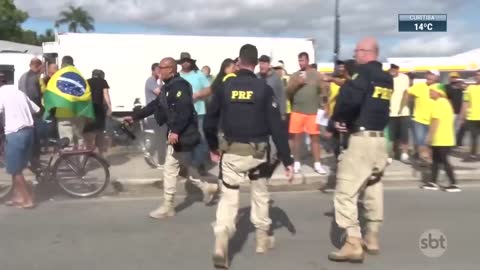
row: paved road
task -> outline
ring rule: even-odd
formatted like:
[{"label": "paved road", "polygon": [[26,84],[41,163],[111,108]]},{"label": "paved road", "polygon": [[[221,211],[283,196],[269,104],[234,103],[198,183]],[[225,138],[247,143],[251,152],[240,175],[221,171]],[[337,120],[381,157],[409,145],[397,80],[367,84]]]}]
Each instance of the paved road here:
[{"label": "paved road", "polygon": [[[88,269],[103,270],[212,269],[210,260],[213,238],[210,223],[214,219],[215,209],[198,203],[181,211],[176,218],[161,222],[146,218],[146,213],[157,205],[157,200],[150,198],[124,198],[120,199],[72,200],[47,202],[34,210],[19,210],[0,206],[0,270],[83,270]],[[418,189],[386,190],[386,204],[387,218],[382,235],[382,254],[375,257],[368,257],[363,265],[339,264],[329,262],[326,257],[333,247],[331,239],[336,230],[331,230],[331,196],[317,192],[279,193],[271,195],[274,202],[271,213],[275,222],[277,242],[276,249],[266,256],[257,256],[254,252],[254,235],[246,215],[242,215],[239,232],[233,243],[234,256],[231,269],[289,270],[294,269],[328,270],[341,269],[477,269],[480,264],[478,230],[480,206],[479,194],[480,188],[468,188],[463,193],[453,194],[423,191]],[[426,229],[438,228],[447,236],[447,250],[440,258],[432,259],[425,256],[419,250],[419,237]],[[242,205],[246,205],[248,201],[246,195],[242,199]]]}]

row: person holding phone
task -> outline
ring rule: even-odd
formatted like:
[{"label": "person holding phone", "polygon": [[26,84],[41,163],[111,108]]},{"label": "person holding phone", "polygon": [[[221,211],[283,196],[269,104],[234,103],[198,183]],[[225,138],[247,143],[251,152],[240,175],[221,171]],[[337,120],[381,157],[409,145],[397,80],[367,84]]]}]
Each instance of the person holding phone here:
[{"label": "person holding phone", "polygon": [[316,122],[317,110],[322,107],[323,99],[327,97],[326,92],[326,84],[323,80],[323,76],[309,64],[309,56],[307,52],[303,52],[298,55],[298,59],[300,70],[292,75],[287,87],[287,94],[292,100],[292,111],[290,115],[289,129],[289,133],[294,136],[294,140],[292,144],[292,151],[295,157],[294,172],[299,173],[301,169],[300,156],[300,146],[303,138],[303,134],[306,133],[310,136],[312,154],[314,158],[314,170],[321,175],[326,175],[328,171],[321,165],[320,130]]}]

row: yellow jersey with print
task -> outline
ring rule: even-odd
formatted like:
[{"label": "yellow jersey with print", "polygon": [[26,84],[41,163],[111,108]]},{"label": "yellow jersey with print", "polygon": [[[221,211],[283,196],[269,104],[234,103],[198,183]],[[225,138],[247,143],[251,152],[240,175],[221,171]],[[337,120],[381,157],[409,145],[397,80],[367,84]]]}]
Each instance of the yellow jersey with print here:
[{"label": "yellow jersey with print", "polygon": [[[284,86],[285,92],[290,78],[290,76],[289,75],[285,75],[283,76],[282,77],[282,82]],[[287,94],[286,105],[286,114],[290,114],[291,112],[291,104],[290,100]]]},{"label": "yellow jersey with print", "polygon": [[340,86],[337,84],[333,82],[331,82],[330,85],[330,90],[328,102],[328,106],[329,110],[328,117],[330,118],[332,115],[333,114],[336,103],[336,100],[338,96],[340,90]]},{"label": "yellow jersey with print", "polygon": [[455,146],[455,141],[454,120],[455,118],[453,108],[449,100],[442,97],[436,100],[432,100],[432,108],[431,119],[438,119],[438,124],[437,129],[433,135],[431,145],[434,146]]},{"label": "yellow jersey with print", "polygon": [[480,119],[480,84],[475,84],[477,85],[469,85],[465,91],[464,94],[464,101],[469,103],[469,107],[467,111],[466,119],[470,121],[479,121]]},{"label": "yellow jersey with print", "polygon": [[432,100],[430,97],[430,93],[429,86],[425,83],[418,83],[413,85],[413,86],[409,88],[408,93],[409,94],[415,97],[415,104],[414,109],[413,120],[417,122],[425,125],[429,125],[430,123]]}]

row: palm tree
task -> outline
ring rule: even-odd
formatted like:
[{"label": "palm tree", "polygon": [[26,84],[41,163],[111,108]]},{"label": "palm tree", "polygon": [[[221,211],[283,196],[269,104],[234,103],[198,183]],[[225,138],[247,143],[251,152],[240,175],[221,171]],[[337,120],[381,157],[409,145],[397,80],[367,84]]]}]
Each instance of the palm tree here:
[{"label": "palm tree", "polygon": [[53,30],[51,29],[47,29],[44,34],[40,34],[38,41],[39,45],[40,45],[44,42],[50,42],[55,40],[55,35]]},{"label": "palm tree", "polygon": [[92,16],[90,16],[88,12],[81,7],[75,7],[70,5],[68,10],[60,12],[60,17],[55,23],[55,27],[58,27],[63,24],[68,24],[68,30],[71,32],[78,32],[79,28],[83,28],[87,32],[94,30],[94,20]]}]

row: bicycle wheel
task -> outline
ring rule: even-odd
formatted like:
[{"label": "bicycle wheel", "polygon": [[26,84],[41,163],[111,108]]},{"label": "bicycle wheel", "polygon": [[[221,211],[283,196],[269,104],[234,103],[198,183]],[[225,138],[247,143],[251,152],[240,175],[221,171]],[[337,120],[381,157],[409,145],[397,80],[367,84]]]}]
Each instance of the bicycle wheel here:
[{"label": "bicycle wheel", "polygon": [[70,196],[78,198],[85,198],[94,197],[103,192],[110,182],[109,164],[105,160],[94,153],[87,152],[89,153],[64,153],[57,159],[53,167],[52,176],[63,191]]},{"label": "bicycle wheel", "polygon": [[13,189],[12,178],[12,176],[7,173],[5,169],[5,162],[3,153],[4,141],[3,139],[0,139],[0,201],[4,202],[4,200],[9,198]]},{"label": "bicycle wheel", "polygon": [[11,195],[13,188],[12,179],[11,175],[9,175],[5,172],[4,168],[0,173],[0,202],[2,202],[9,198],[10,194]]}]

